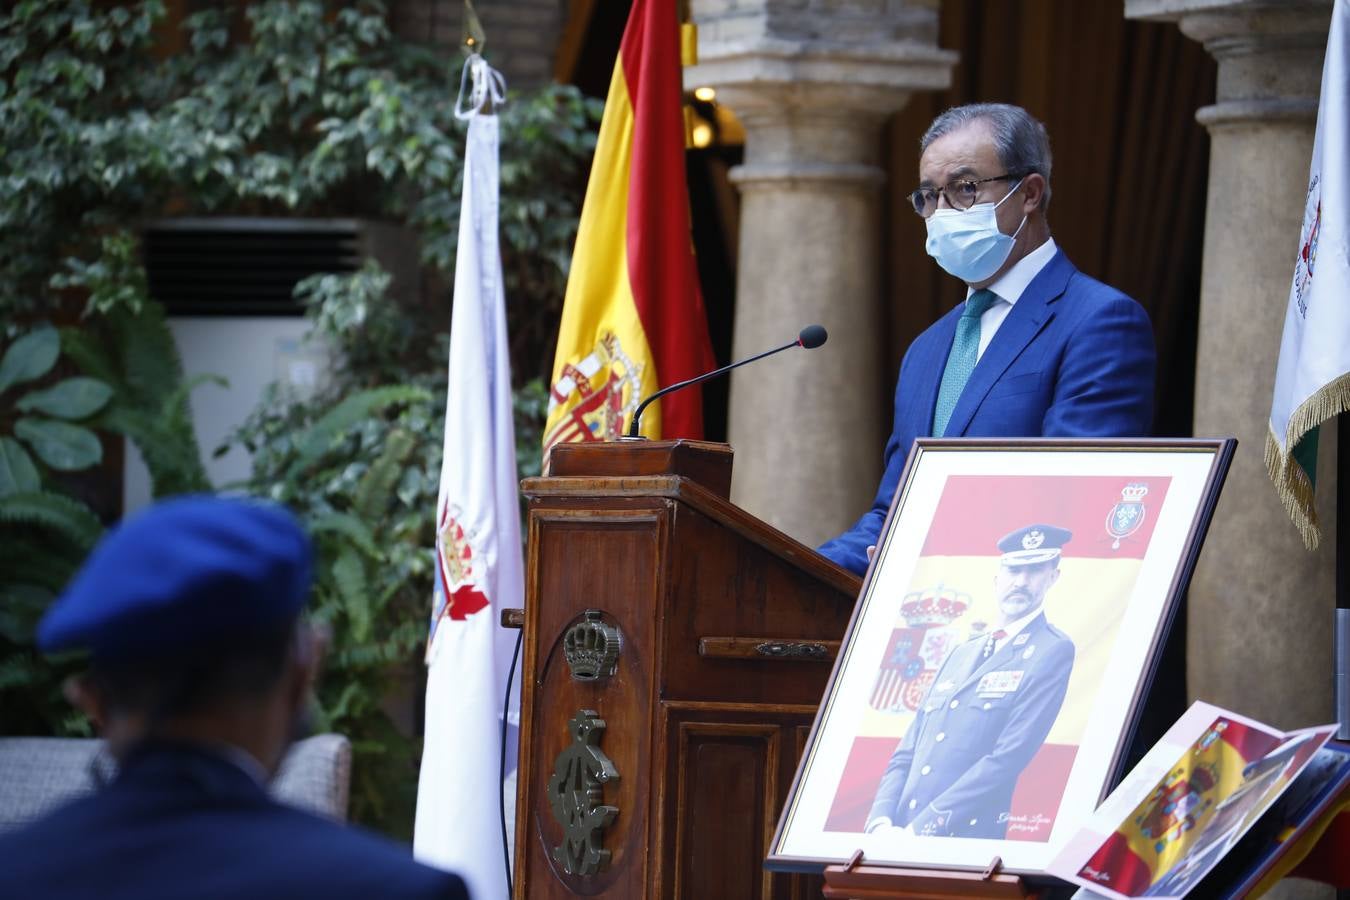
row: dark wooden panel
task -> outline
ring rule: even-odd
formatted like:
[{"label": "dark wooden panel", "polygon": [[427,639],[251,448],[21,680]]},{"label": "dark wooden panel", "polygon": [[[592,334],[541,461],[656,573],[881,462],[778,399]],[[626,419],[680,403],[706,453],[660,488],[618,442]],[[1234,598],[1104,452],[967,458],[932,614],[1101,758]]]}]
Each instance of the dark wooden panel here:
[{"label": "dark wooden panel", "polygon": [[661,703],[665,738],[665,781],[672,787],[653,809],[662,824],[654,843],[663,850],[653,872],[656,881],[649,896],[672,900],[690,900],[713,896],[730,900],[765,900],[769,898],[818,897],[823,884],[819,876],[799,876],[768,872],[762,866],[817,707],[810,705],[676,702]]},{"label": "dark wooden panel", "polygon": [[678,772],[677,815],[675,838],[674,896],[680,898],[720,897],[753,900],[770,897],[771,875],[761,867],[767,842],[771,838],[778,786],[780,726],[718,722],[679,722],[677,727],[675,764]]},{"label": "dark wooden panel", "polygon": [[[518,826],[518,875],[529,898],[558,898],[578,895],[626,900],[642,896],[647,879],[647,837],[651,755],[653,620],[649,613],[650,598],[657,594],[668,509],[661,503],[654,508],[612,511],[603,515],[567,510],[535,511],[529,516],[530,570],[527,586],[527,634],[533,635],[525,669],[529,685],[522,711],[521,794],[525,809]],[[550,855],[564,836],[549,807],[548,784],[556,757],[572,742],[565,723],[582,708],[596,710],[608,725],[599,747],[614,763],[621,778],[605,789],[604,803],[620,808],[603,844],[614,853],[608,869],[586,878],[567,875]],[[587,608],[598,608],[621,629],[623,646],[614,676],[589,682],[572,679],[562,651],[562,638]]]},{"label": "dark wooden panel", "polygon": [[772,550],[750,542],[729,540],[717,518],[683,503],[675,509],[672,539],[676,545],[702,548],[698,554],[672,554],[668,575],[671,594],[663,637],[667,655],[661,683],[665,699],[735,702],[819,704],[832,667],[826,665],[786,662],[767,658],[723,658],[700,655],[700,639],[709,636],[809,642],[838,642],[846,628],[855,596],[824,590],[818,580],[799,568],[779,565]]}]

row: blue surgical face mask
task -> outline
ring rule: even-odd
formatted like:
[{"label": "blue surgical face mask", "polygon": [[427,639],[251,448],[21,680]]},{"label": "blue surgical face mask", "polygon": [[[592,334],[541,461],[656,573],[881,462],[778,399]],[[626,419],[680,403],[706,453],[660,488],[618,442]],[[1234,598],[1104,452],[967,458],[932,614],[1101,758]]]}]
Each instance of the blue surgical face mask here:
[{"label": "blue surgical face mask", "polygon": [[927,231],[926,250],[944,270],[965,282],[972,284],[988,280],[1004,263],[1010,254],[1017,236],[1026,222],[1026,215],[1014,235],[1005,235],[999,228],[996,216],[997,207],[1020,188],[1021,179],[998,203],[975,204],[965,211],[948,208],[935,210],[926,220]]}]

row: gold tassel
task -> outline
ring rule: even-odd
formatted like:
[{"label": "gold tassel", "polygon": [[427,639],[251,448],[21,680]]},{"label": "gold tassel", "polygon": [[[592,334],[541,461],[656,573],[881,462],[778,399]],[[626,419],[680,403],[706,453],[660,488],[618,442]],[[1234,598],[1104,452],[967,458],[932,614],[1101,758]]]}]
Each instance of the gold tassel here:
[{"label": "gold tassel", "polygon": [[680,41],[681,63],[686,67],[698,64],[697,41],[697,25],[692,22],[682,22],[680,26]]},{"label": "gold tassel", "polygon": [[1350,372],[1340,376],[1316,391],[1294,410],[1290,417],[1283,450],[1273,431],[1268,432],[1264,456],[1266,467],[1278,495],[1309,550],[1315,550],[1320,543],[1321,531],[1315,506],[1313,481],[1293,459],[1293,448],[1310,432],[1325,422],[1350,410]]}]

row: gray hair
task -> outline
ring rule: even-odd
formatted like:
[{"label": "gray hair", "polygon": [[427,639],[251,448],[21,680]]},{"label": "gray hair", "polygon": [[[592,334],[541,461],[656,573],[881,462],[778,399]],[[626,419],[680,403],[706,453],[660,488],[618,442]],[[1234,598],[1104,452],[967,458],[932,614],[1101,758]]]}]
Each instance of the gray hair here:
[{"label": "gray hair", "polygon": [[1050,185],[1052,162],[1048,136],[1044,126],[1021,107],[997,103],[975,103],[948,109],[935,119],[919,141],[922,154],[934,141],[952,132],[978,121],[986,122],[992,133],[996,154],[1007,172],[1020,174],[1039,173],[1047,184],[1040,204],[1042,214],[1048,209],[1051,194]]}]

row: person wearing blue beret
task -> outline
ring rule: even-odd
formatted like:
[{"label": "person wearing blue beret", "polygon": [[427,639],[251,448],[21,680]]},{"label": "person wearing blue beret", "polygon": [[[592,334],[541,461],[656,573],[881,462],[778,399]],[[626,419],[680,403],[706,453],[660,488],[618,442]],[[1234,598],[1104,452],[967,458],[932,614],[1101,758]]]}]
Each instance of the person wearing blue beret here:
[{"label": "person wearing blue beret", "polygon": [[268,796],[266,786],[292,740],[304,730],[322,640],[300,615],[311,584],[312,547],[297,520],[282,507],[256,501],[199,496],[164,501],[129,518],[103,539],[39,624],[38,643],[43,652],[88,651],[88,672],[67,684],[67,695],[101,729],[119,771],[102,789],[0,838],[0,894],[26,898],[273,898],[468,898],[460,877],[415,862],[406,848],[369,833],[280,804]]},{"label": "person wearing blue beret", "polygon": [[917,836],[1005,839],[1010,830],[1013,794],[1020,775],[1041,747],[1061,709],[1075,657],[1075,645],[1067,635],[1047,621],[1043,607],[1045,595],[1060,577],[1059,560],[1072,532],[1052,525],[1034,524],[1013,531],[996,542],[1002,553],[994,583],[998,612],[993,629],[957,646],[941,664],[914,720],[894,752],[880,782],[866,825],[867,832],[895,828]]}]

